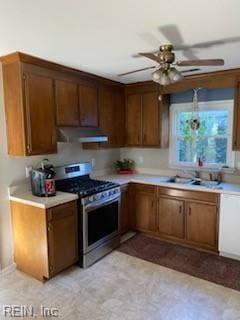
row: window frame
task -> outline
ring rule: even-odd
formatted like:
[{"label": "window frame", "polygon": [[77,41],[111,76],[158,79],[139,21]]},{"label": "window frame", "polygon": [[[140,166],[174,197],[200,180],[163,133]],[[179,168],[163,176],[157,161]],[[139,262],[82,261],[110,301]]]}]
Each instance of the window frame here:
[{"label": "window frame", "polygon": [[[197,163],[182,163],[177,160],[177,139],[178,135],[176,133],[177,119],[178,119],[177,115],[181,112],[190,112],[193,110],[193,106],[192,102],[188,103],[175,103],[170,105],[170,130],[169,153],[169,163],[171,168],[180,169],[178,168],[201,169],[219,169],[221,166],[221,164],[206,164],[202,167],[198,167]],[[230,169],[234,169],[235,157],[235,153],[232,149],[233,129],[232,131],[233,125],[234,100],[226,100],[206,101],[198,102],[199,109],[204,111],[205,110],[224,110],[228,109],[229,113],[229,122],[228,120],[229,128],[228,136],[227,157],[227,161],[226,165]]]}]

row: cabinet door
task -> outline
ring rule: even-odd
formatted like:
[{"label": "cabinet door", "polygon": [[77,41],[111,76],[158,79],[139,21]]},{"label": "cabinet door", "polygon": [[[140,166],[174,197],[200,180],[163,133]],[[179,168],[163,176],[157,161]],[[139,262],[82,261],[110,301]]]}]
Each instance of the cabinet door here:
[{"label": "cabinet door", "polygon": [[100,89],[99,94],[99,122],[100,127],[105,134],[107,135],[108,139],[109,140],[105,143],[101,143],[100,147],[109,147],[114,145],[115,144],[114,135],[114,114],[113,95],[111,91],[112,90],[104,89]]},{"label": "cabinet door", "polygon": [[160,144],[160,127],[159,106],[159,101],[158,99],[159,93],[155,92],[151,92],[149,93],[144,93],[142,96],[142,140],[143,138],[142,142],[143,146],[159,146]]},{"label": "cabinet door", "polygon": [[114,126],[113,128],[114,134],[114,138],[115,146],[120,147],[121,147],[125,145],[125,100],[124,93],[122,92],[114,92],[113,96],[114,114],[113,122]]},{"label": "cabinet door", "polygon": [[185,233],[184,231],[185,227],[184,210],[184,201],[172,198],[169,198],[159,197],[158,216],[158,222],[159,232],[166,235],[184,239],[183,238],[185,237]]},{"label": "cabinet door", "polygon": [[186,234],[187,240],[194,242],[202,246],[217,247],[217,206],[208,204],[189,201],[186,208],[187,210],[187,214],[186,223],[187,221]]},{"label": "cabinet door", "polygon": [[129,202],[130,198],[129,197],[129,193],[128,186],[125,186],[121,187],[121,195],[120,214],[120,232],[121,234],[127,232],[129,229],[129,223],[130,225],[129,216]]},{"label": "cabinet door", "polygon": [[233,134],[233,150],[236,150],[234,151],[240,150],[240,80],[238,83],[237,81],[235,88],[234,107],[234,117]]},{"label": "cabinet door", "polygon": [[142,119],[141,111],[142,107],[142,98],[141,94],[132,94],[127,96],[126,113],[126,129],[127,141],[127,145],[132,146],[137,146],[141,145],[142,141],[142,132],[141,134],[142,127],[142,123],[141,125]]},{"label": "cabinet door", "polygon": [[97,127],[98,125],[98,89],[94,87],[80,85],[79,88],[79,94],[80,114],[80,124],[81,126],[92,127]]},{"label": "cabinet door", "polygon": [[57,125],[62,126],[75,126],[79,125],[79,118],[78,95],[78,87],[76,83],[71,82],[56,80],[55,83],[56,108],[57,121]]},{"label": "cabinet door", "polygon": [[48,210],[48,238],[49,254],[50,274],[53,275],[70,266],[76,262],[78,258],[77,233],[77,212],[76,201],[69,203],[57,206]]},{"label": "cabinet door", "polygon": [[157,214],[156,205],[156,199],[153,195],[145,193],[137,192],[136,191],[135,198],[135,206],[134,206],[136,218],[135,217],[136,229],[137,229],[145,231],[155,231],[157,228],[157,222],[156,218]]},{"label": "cabinet door", "polygon": [[56,135],[55,118],[54,83],[52,79],[34,74],[29,74],[25,73],[24,76],[24,96],[26,112],[27,126],[26,130],[27,134],[27,154],[30,155],[42,154],[51,153],[55,153],[57,149]]}]

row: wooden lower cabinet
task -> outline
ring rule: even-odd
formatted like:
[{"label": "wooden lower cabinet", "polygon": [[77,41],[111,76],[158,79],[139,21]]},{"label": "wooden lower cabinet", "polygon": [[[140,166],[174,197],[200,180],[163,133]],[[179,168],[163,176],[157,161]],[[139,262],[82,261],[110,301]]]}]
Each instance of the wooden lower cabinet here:
[{"label": "wooden lower cabinet", "polygon": [[183,239],[185,236],[185,220],[184,205],[184,201],[172,198],[168,198],[162,197],[160,196],[158,200],[158,229],[159,233],[165,235],[172,236]]},{"label": "wooden lower cabinet", "polygon": [[205,246],[213,247],[213,248],[217,246],[217,221],[218,223],[217,214],[217,209],[216,205],[209,204],[190,201],[188,201],[186,205],[186,212],[187,210],[186,219],[186,240]]},{"label": "wooden lower cabinet", "polygon": [[142,231],[148,231],[153,232],[157,230],[157,201],[155,193],[157,188],[153,186],[143,185],[137,185],[132,189],[133,195],[132,193],[134,204],[131,208],[132,213],[134,212],[135,220],[134,224],[136,229]]},{"label": "wooden lower cabinet", "polygon": [[70,202],[56,206],[50,209],[45,209],[17,202],[11,201],[11,208],[14,242],[14,259],[18,269],[42,281],[51,277],[78,261],[77,218],[77,206],[76,201]]},{"label": "wooden lower cabinet", "polygon": [[131,187],[131,205],[130,216],[134,215],[135,218],[134,229],[154,235],[163,239],[189,246],[210,251],[218,252],[218,222],[219,200],[219,194],[196,191],[153,186],[141,184],[134,184]]}]

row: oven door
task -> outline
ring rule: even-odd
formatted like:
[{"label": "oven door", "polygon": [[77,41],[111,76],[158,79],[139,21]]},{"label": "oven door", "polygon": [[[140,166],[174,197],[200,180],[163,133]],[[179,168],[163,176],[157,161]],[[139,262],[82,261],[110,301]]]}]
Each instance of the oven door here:
[{"label": "oven door", "polygon": [[85,254],[102,244],[106,241],[114,237],[119,234],[119,215],[120,199],[120,195],[117,195],[108,200],[101,201],[101,200],[97,203],[88,205],[83,207],[83,253]]}]

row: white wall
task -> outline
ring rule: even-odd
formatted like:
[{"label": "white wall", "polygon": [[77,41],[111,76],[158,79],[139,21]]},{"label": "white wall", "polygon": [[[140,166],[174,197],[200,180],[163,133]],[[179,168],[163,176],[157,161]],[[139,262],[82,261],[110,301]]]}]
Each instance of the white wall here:
[{"label": "white wall", "polygon": [[113,162],[120,157],[119,149],[105,150],[94,150],[92,151],[82,150],[80,144],[67,144],[61,143],[58,147],[58,154],[54,155],[25,157],[11,157],[7,155],[7,145],[5,125],[4,103],[3,98],[2,71],[0,68],[0,266],[5,267],[12,263],[12,240],[11,223],[7,190],[9,185],[13,185],[20,182],[25,181],[25,167],[28,165],[36,166],[45,156],[52,161],[54,165],[84,161],[88,161],[92,158],[96,158],[96,165],[94,170],[100,170],[112,167]]}]

